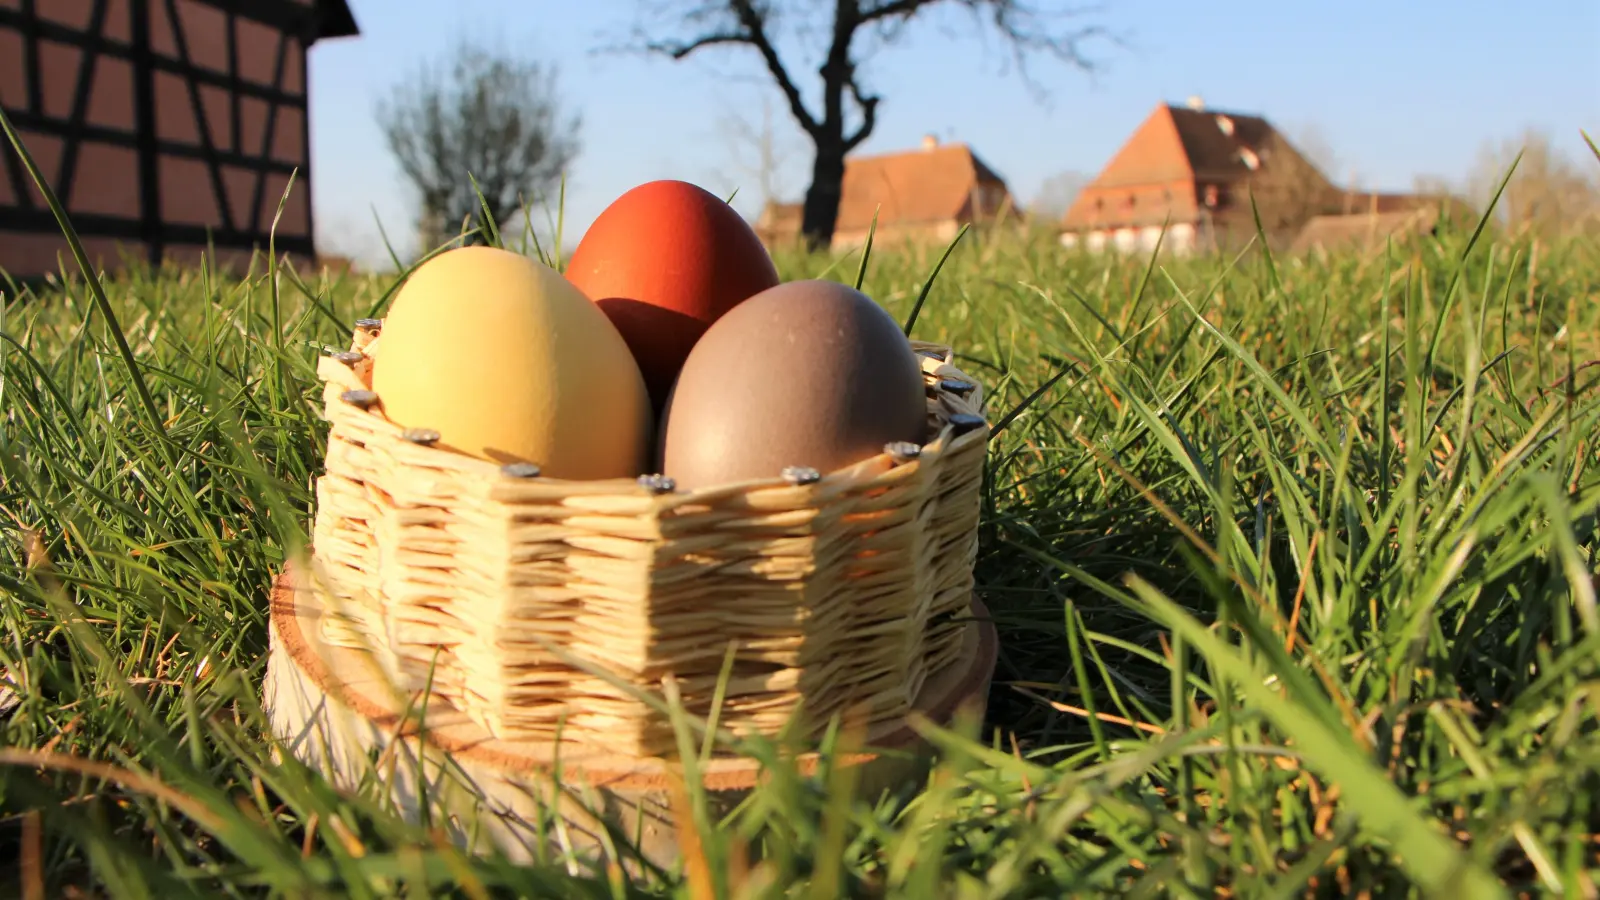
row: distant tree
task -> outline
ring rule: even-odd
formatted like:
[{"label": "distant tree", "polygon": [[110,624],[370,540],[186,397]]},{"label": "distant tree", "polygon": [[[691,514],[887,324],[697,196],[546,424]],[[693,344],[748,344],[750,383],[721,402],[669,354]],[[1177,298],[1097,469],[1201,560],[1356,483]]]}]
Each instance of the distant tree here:
[{"label": "distant tree", "polygon": [[1041,222],[1056,222],[1064,216],[1082,189],[1092,181],[1092,176],[1076,171],[1064,171],[1049,177],[1041,185],[1027,209],[1030,216]]},{"label": "distant tree", "polygon": [[1430,196],[1440,196],[1455,195],[1461,192],[1459,187],[1451,180],[1443,176],[1432,174],[1423,173],[1414,176],[1412,180],[1412,192],[1419,195]]},{"label": "distant tree", "polygon": [[[802,233],[810,248],[829,246],[836,225],[846,155],[873,134],[882,98],[867,86],[863,67],[875,49],[903,38],[913,22],[939,7],[965,10],[973,16],[980,32],[991,31],[1010,49],[1013,60],[1029,85],[1027,66],[1030,56],[1047,55],[1085,72],[1099,67],[1082,50],[1090,39],[1108,36],[1102,28],[1075,23],[1076,11],[1044,12],[1026,0],[839,0],[826,4],[786,0],[651,0],[629,46],[680,61],[706,48],[731,47],[755,54],[784,98],[792,116],[811,141],[815,151],[803,210]],[[804,100],[805,87],[796,73],[816,71],[820,80],[820,110]],[[809,45],[813,36],[821,37],[821,59],[797,64],[794,44]]]},{"label": "distant tree", "polygon": [[1488,142],[1481,150],[1468,180],[1469,191],[1473,200],[1485,207],[1515,160],[1516,169],[1496,208],[1497,219],[1514,231],[1550,236],[1600,230],[1600,166],[1592,160],[1576,161],[1555,146],[1547,134],[1530,129],[1513,139]]},{"label": "distant tree", "polygon": [[389,96],[378,104],[377,117],[388,147],[419,197],[419,229],[424,251],[440,244],[466,220],[480,220],[483,212],[473,186],[474,178],[495,223],[505,227],[525,205],[550,192],[579,152],[580,119],[563,116],[556,95],[557,72],[544,64],[463,42],[439,63],[424,63],[392,88]]},{"label": "distant tree", "polygon": [[1314,167],[1330,180],[1338,181],[1339,158],[1331,142],[1320,128],[1312,123],[1298,129],[1291,142],[1308,163]]},{"label": "distant tree", "polygon": [[755,188],[757,210],[788,195],[789,180],[786,176],[786,166],[796,149],[780,135],[770,100],[762,100],[760,123],[750,121],[745,115],[731,109],[718,118],[717,128],[728,148],[730,172],[725,172],[719,179],[729,190]]},{"label": "distant tree", "polygon": [[1437,201],[1441,224],[1447,224],[1451,227],[1473,229],[1482,215],[1471,199],[1471,191],[1455,179],[1431,173],[1422,173],[1412,176],[1411,193],[1416,196]]}]

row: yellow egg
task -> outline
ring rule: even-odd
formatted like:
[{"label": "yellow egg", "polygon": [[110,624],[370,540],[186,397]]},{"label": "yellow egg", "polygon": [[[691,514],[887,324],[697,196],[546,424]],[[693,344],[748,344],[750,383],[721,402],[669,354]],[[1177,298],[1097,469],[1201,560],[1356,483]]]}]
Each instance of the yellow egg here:
[{"label": "yellow egg", "polygon": [[620,334],[599,307],[555,270],[513,252],[489,247],[466,247],[445,252],[418,267],[396,295],[382,327],[373,370],[373,386],[386,417],[404,427],[437,430],[439,447],[499,463],[532,462],[546,477],[583,480],[638,476],[648,464],[654,422],[643,376]]}]

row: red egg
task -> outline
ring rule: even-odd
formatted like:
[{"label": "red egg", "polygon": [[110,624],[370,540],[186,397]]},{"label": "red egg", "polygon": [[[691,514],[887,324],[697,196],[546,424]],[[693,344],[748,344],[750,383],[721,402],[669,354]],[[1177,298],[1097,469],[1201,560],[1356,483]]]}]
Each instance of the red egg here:
[{"label": "red egg", "polygon": [[600,306],[621,333],[637,361],[657,411],[661,409],[681,367],[697,340],[717,319],[744,300],[780,283],[769,253],[746,221],[721,198],[685,181],[663,180],[646,183],[627,191],[604,210],[587,231],[566,266],[566,277]]}]

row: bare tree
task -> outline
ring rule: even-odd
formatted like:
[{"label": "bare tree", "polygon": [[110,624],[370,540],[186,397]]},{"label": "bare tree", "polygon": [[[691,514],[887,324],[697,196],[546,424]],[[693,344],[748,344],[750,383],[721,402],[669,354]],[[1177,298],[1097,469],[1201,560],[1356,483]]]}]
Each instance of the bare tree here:
[{"label": "bare tree", "polygon": [[377,117],[387,143],[420,198],[419,225],[424,249],[433,248],[464,221],[480,219],[483,212],[473,185],[474,179],[493,221],[504,227],[523,207],[554,187],[578,153],[579,117],[563,117],[556,98],[556,70],[539,63],[463,42],[440,63],[425,63],[394,87],[389,97],[378,104]]},{"label": "bare tree", "polygon": [[1094,179],[1090,176],[1078,171],[1064,171],[1049,177],[1041,184],[1027,210],[1028,214],[1037,221],[1055,223],[1063,217],[1084,187]]},{"label": "bare tree", "polygon": [[1595,165],[1582,165],[1554,146],[1548,135],[1529,129],[1515,139],[1492,142],[1483,147],[1467,182],[1472,199],[1486,206],[1515,160],[1517,166],[1496,208],[1497,217],[1511,229],[1545,236],[1588,231],[1600,226],[1600,179]]},{"label": "bare tree", "polygon": [[[814,146],[810,183],[804,202],[802,233],[808,247],[827,247],[837,220],[846,155],[873,134],[882,98],[868,87],[863,68],[873,51],[902,38],[913,21],[940,6],[970,12],[980,31],[994,32],[1011,51],[1012,60],[1032,88],[1026,65],[1031,57],[1044,54],[1085,72],[1099,67],[1082,50],[1093,37],[1109,37],[1101,27],[1079,25],[1080,11],[1045,13],[1026,0],[838,0],[825,4],[786,0],[653,0],[630,46],[681,61],[707,48],[732,48],[757,55],[786,102],[791,114]],[[815,59],[800,65],[790,47],[814,35],[820,36],[820,64]],[[806,102],[804,86],[796,73],[816,71],[820,79],[820,109]]]},{"label": "bare tree", "polygon": [[1412,183],[1412,192],[1417,195],[1429,197],[1442,197],[1456,195],[1459,189],[1452,181],[1444,176],[1426,173],[1422,173],[1413,176]]},{"label": "bare tree", "polygon": [[1335,179],[1338,173],[1339,159],[1333,145],[1322,130],[1314,124],[1307,124],[1298,129],[1291,142],[1295,148],[1308,164],[1314,167],[1330,180]]},{"label": "bare tree", "polygon": [[[729,148],[731,167],[740,180],[753,181],[758,192],[758,210],[768,202],[782,198],[787,192],[788,179],[784,178],[786,166],[795,149],[781,139],[778,133],[770,100],[764,99],[761,106],[761,119],[758,125],[736,111],[730,110],[718,119],[718,129]],[[728,184],[729,189],[738,188],[740,184]]]}]

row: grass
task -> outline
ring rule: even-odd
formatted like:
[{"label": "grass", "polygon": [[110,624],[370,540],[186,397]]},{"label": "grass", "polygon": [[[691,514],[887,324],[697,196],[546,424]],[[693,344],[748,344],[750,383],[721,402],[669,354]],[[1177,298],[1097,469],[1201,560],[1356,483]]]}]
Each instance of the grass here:
[{"label": "grass", "polygon": [[266,263],[238,278],[203,269],[133,270],[98,287],[75,278],[6,305],[0,328],[0,663],[9,685],[0,730],[0,883],[31,896],[643,897],[1455,896],[1600,895],[1600,613],[1596,613],[1600,496],[1600,253],[1590,241],[1541,243],[1453,234],[1362,257],[1114,259],[972,233],[925,285],[940,253],[875,247],[869,261],[781,255],[783,276],[856,280],[923,339],[951,342],[991,394],[996,426],[985,493],[977,582],[1001,632],[1001,657],[985,720],[927,729],[942,753],[933,775],[897,795],[847,803],[828,770],[803,780],[775,761],[773,782],[721,823],[700,810],[702,864],[633,876],[588,864],[551,841],[532,866],[464,854],[392,808],[378,787],[340,796],[314,771],[274,753],[257,699],[267,647],[265,592],[275,570],[305,542],[323,438],[315,357],[347,345],[350,322],[382,310],[392,282],[382,277],[302,277]]}]

